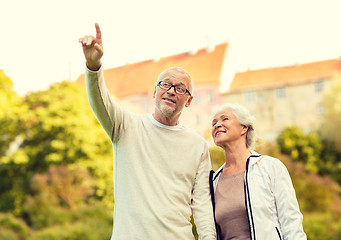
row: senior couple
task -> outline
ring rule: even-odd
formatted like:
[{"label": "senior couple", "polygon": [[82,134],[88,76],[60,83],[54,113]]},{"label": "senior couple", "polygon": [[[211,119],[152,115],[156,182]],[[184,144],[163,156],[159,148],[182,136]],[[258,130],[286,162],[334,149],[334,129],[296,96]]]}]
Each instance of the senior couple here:
[{"label": "senior couple", "polygon": [[211,168],[208,146],[205,140],[193,131],[179,122],[179,118],[184,108],[190,106],[193,97],[191,76],[182,68],[174,67],[162,72],[156,82],[154,93],[155,109],[152,114],[135,114],[121,107],[111,98],[105,85],[101,60],[103,53],[102,37],[99,25],[95,24],[96,36],[85,36],[80,39],[86,61],[86,86],[90,104],[97,118],[113,144],[114,156],[114,190],[115,202],[113,230],[111,240],[160,240],[186,240],[193,239],[191,217],[193,215],[199,238],[203,240],[223,239],[236,240],[268,240],[285,239],[296,240],[307,239],[302,227],[302,217],[291,180],[287,170],[280,160],[251,151],[256,136],[252,117],[243,106],[235,104],[227,104],[220,107],[214,112],[212,120],[212,136],[215,144],[225,150],[225,163],[214,173]]}]

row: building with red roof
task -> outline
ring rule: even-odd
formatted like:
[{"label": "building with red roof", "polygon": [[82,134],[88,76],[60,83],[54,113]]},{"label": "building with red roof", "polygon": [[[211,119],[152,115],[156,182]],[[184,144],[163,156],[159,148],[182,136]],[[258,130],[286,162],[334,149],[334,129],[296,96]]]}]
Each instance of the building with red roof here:
[{"label": "building with red roof", "polygon": [[341,59],[328,60],[288,66],[263,69],[236,73],[231,83],[228,91],[224,93],[223,102],[229,102],[240,103],[249,109],[256,118],[256,129],[262,139],[269,140],[273,140],[282,129],[290,125],[294,125],[307,131],[318,128],[324,109],[322,101],[323,95],[331,85],[333,77],[337,74],[341,72]]}]

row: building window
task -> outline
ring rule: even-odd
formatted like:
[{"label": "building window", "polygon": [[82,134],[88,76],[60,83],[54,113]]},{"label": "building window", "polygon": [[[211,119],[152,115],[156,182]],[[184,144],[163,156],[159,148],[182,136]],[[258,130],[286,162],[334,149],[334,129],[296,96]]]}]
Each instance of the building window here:
[{"label": "building window", "polygon": [[276,121],[278,122],[282,122],[283,120],[283,115],[281,113],[277,113],[275,119],[276,117]]},{"label": "building window", "polygon": [[245,93],[244,91],[244,96],[245,102],[249,103],[254,102],[254,91],[246,91]]},{"label": "building window", "polygon": [[323,90],[324,84],[323,83],[325,82],[321,81],[318,81],[314,83],[315,91],[317,93],[324,91]]},{"label": "building window", "polygon": [[264,95],[263,94],[259,94],[258,97],[258,101],[260,102],[264,102]]},{"label": "building window", "polygon": [[297,115],[296,111],[292,111],[291,114],[292,121],[295,122],[297,121]]},{"label": "building window", "polygon": [[318,104],[316,108],[317,115],[320,116],[324,115],[324,111],[325,111],[323,104]]},{"label": "building window", "polygon": [[285,87],[280,87],[276,88],[276,97],[279,99],[285,98],[286,93],[285,92]]}]

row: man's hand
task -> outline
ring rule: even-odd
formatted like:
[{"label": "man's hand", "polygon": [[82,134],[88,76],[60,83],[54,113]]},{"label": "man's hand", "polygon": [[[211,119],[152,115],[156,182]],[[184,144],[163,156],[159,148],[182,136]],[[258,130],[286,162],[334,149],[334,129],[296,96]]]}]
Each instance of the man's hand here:
[{"label": "man's hand", "polygon": [[96,71],[100,69],[102,63],[101,62],[101,58],[104,54],[103,49],[101,31],[99,26],[96,22],[95,26],[96,30],[96,38],[92,36],[85,36],[79,39],[79,42],[82,44],[84,56],[85,56],[87,66],[89,70]]}]

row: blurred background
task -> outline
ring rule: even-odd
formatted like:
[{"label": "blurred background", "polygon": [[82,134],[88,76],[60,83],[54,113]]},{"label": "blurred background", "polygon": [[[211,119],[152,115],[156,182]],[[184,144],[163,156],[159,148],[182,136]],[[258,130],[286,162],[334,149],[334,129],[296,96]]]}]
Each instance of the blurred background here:
[{"label": "blurred background", "polygon": [[[136,113],[148,113],[154,110],[153,90],[158,76],[166,67],[181,66],[191,74],[194,82],[194,100],[189,108],[184,111],[181,121],[195,130],[208,141],[214,171],[225,161],[223,151],[213,145],[210,135],[211,113],[215,106],[228,102],[237,102],[247,107],[256,118],[256,130],[259,135],[255,151],[279,158],[289,170],[304,219],[303,225],[309,240],[335,240],[341,238],[341,96],[341,34],[339,30],[339,1],[272,1],[268,0],[248,1],[211,0],[165,1],[148,0],[106,1],[61,1],[56,2],[15,0],[1,2],[0,29],[1,33],[0,50],[0,239],[12,240],[75,239],[89,240],[110,239],[114,202],[112,176],[112,147],[109,139],[98,123],[88,103],[84,82],[84,59],[78,39],[83,36],[95,34],[94,22],[101,25],[104,48],[103,67],[107,86],[113,98],[123,106]],[[192,230],[196,236],[195,223]]]}]

